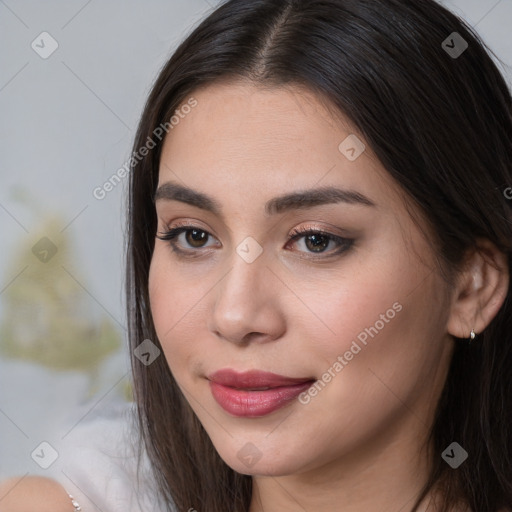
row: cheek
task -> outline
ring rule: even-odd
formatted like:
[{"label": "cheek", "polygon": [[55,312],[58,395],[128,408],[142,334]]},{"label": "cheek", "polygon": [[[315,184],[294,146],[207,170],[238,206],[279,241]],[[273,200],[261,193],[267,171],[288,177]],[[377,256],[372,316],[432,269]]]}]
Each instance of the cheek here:
[{"label": "cheek", "polygon": [[174,313],[174,308],[169,308],[168,305],[173,299],[174,292],[171,286],[171,277],[170,273],[164,264],[159,250],[156,247],[150,265],[148,281],[148,288],[150,307],[154,325],[158,336],[161,341],[164,339],[162,335],[165,330],[170,328]]},{"label": "cheek", "polygon": [[350,273],[323,285],[323,294],[315,294],[310,290],[308,305],[323,320],[323,327],[315,331],[310,327],[308,331],[315,341],[310,348],[312,361],[316,359],[322,381],[337,382],[329,385],[338,403],[369,404],[373,402],[378,409],[383,403],[370,398],[371,393],[378,390],[392,397],[394,393],[415,394],[427,382],[430,374],[435,373],[443,353],[443,323],[447,316],[447,302],[442,299],[445,286],[432,270],[413,260],[408,252],[398,251],[393,255],[389,254],[382,260],[371,265],[361,257],[359,266],[355,264]]},{"label": "cheek", "polygon": [[206,302],[202,300],[210,287],[206,281],[194,279],[194,276],[180,270],[179,266],[170,262],[170,257],[165,248],[157,247],[154,252],[150,267],[148,281],[148,289],[151,313],[156,333],[161,344],[164,354],[172,372],[175,375],[185,374],[188,362],[197,344],[191,342],[194,334],[199,332],[200,321],[204,324],[205,315],[204,306]]},{"label": "cheek", "polygon": [[381,277],[380,281],[374,281],[371,295],[366,296],[353,294],[350,300],[344,299],[341,303],[333,305],[333,309],[339,307],[339,320],[334,326],[338,337],[331,336],[332,342],[322,347],[323,360],[330,361],[321,380],[330,380],[329,372],[336,375],[327,393],[332,403],[345,404],[352,410],[354,418],[378,418],[401,406],[402,401],[407,402],[417,400],[427,387],[431,386],[438,371],[446,349],[442,328],[447,309],[442,298],[442,286],[435,278],[425,279],[421,287],[408,280],[409,286],[401,288],[393,285],[392,281]]},{"label": "cheek", "polygon": [[[180,285],[170,267],[165,264],[165,258],[161,256],[163,251],[155,248],[149,271],[148,286],[151,313],[156,333],[161,344],[166,358],[169,362],[169,355],[170,353],[168,340],[172,339],[179,324],[180,313],[185,301],[184,296],[186,292],[182,289],[178,290]],[[175,356],[177,351],[172,351]]]},{"label": "cheek", "polygon": [[[330,351],[332,356],[333,349],[339,354],[349,350],[355,340],[363,349],[373,339],[381,338],[395,324],[400,323],[403,319],[404,302],[409,300],[403,277],[406,270],[396,256],[383,261],[369,261],[363,256],[358,255],[351,263],[350,272],[343,271],[320,284],[321,294],[312,287],[304,292],[305,301],[311,311],[317,313],[317,319],[314,319],[318,325],[315,347],[323,351]],[[354,351],[359,350],[355,346]]]},{"label": "cheek", "polygon": [[324,343],[331,346],[335,339],[341,343],[340,349],[349,350],[352,340],[357,339],[362,343],[389,330],[391,325],[401,321],[403,307],[412,297],[411,291],[422,279],[426,269],[413,259],[405,247],[395,221],[391,219],[378,233],[371,233],[367,240],[363,240],[355,252],[348,255],[341,263],[339,269],[327,275],[316,290],[308,277],[298,276],[309,288],[305,295],[310,309],[318,313],[324,324],[327,336]]}]

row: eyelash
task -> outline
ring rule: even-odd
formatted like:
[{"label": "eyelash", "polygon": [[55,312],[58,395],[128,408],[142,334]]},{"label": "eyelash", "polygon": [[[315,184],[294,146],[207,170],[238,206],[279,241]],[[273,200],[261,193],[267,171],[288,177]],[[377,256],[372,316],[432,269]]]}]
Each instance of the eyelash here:
[{"label": "eyelash", "polygon": [[[306,227],[301,227],[293,230],[288,239],[287,243],[296,241],[309,235],[320,235],[329,239],[329,242],[333,241],[338,244],[338,249],[334,251],[316,253],[320,256],[313,256],[312,258],[326,258],[342,254],[351,248],[355,239],[344,238],[319,229],[313,229]],[[184,232],[195,230],[208,234],[207,242],[211,235],[210,233],[196,226],[190,225],[179,225],[171,229],[156,236],[159,240],[168,241],[171,248],[174,252],[185,257],[197,257],[196,253],[202,248],[186,250],[178,249],[175,240],[178,236]],[[321,256],[323,254],[328,254],[328,256]],[[315,254],[313,251],[308,254]]]}]

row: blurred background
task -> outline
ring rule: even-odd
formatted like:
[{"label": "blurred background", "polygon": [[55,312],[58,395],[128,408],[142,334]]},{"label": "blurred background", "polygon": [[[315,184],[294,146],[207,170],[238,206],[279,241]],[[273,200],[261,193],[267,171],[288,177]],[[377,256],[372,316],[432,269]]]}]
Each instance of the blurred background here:
[{"label": "blurred background", "polygon": [[[131,400],[131,391],[124,305],[124,211],[127,178],[108,191],[97,191],[127,161],[143,104],[157,72],[183,38],[218,2],[211,0],[65,0],[0,0],[0,234],[1,238],[0,265],[0,479],[16,474],[43,474],[72,430],[99,410],[110,410]],[[472,24],[501,60],[512,67],[512,0],[455,0],[441,2]],[[512,85],[512,69],[499,67]],[[454,30],[447,26],[447,36]]]}]

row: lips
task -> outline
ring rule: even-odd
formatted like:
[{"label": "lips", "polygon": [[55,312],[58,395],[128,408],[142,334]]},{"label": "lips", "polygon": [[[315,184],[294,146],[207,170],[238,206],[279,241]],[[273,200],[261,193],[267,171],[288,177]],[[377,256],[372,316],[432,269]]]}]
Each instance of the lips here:
[{"label": "lips", "polygon": [[248,390],[262,388],[272,388],[296,385],[315,380],[313,377],[303,378],[292,378],[283,376],[269,372],[255,370],[239,373],[231,369],[223,369],[211,374],[207,379],[222,385],[234,388]]},{"label": "lips", "polygon": [[210,388],[214,398],[224,410],[235,416],[257,417],[265,415],[278,409],[296,398],[299,394],[308,389],[315,379],[311,377],[305,378],[292,378],[268,372],[253,370],[241,373],[231,369],[224,369],[213,373],[207,377],[210,382]]}]

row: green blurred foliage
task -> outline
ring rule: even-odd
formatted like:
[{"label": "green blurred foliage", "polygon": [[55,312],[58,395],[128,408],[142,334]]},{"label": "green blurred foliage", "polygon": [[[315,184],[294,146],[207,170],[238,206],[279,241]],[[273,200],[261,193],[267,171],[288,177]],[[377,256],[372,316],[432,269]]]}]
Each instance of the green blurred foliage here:
[{"label": "green blurred foliage", "polygon": [[[37,234],[31,234],[30,239],[18,249],[18,253],[14,254],[7,275],[14,276],[25,269],[5,290],[2,295],[4,317],[0,327],[0,353],[5,357],[32,361],[53,369],[66,370],[79,370],[94,374],[99,363],[121,347],[120,331],[108,315],[102,311],[99,318],[97,312],[99,307],[91,297],[73,256],[70,241],[61,228],[66,225],[61,218],[53,217],[46,220]],[[34,254],[34,245],[39,249]]]}]

